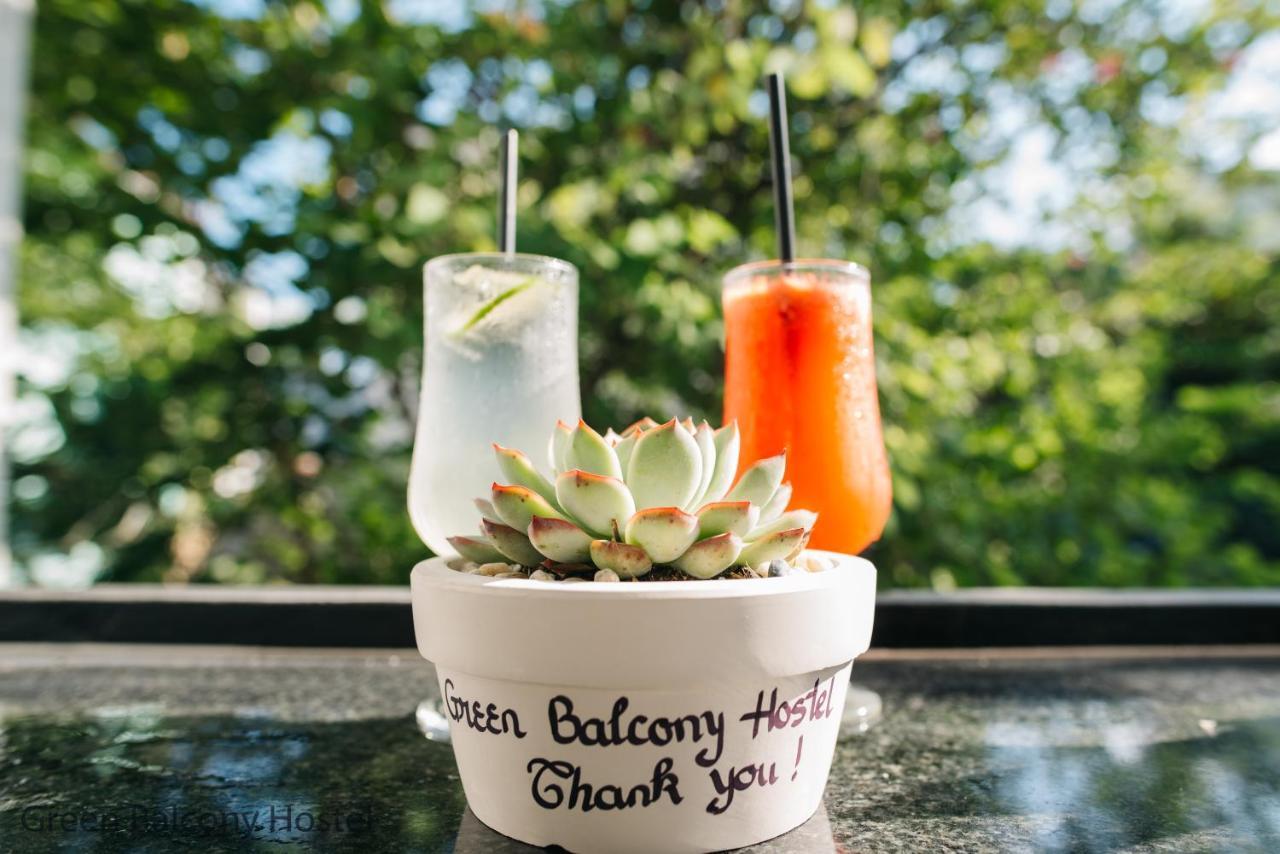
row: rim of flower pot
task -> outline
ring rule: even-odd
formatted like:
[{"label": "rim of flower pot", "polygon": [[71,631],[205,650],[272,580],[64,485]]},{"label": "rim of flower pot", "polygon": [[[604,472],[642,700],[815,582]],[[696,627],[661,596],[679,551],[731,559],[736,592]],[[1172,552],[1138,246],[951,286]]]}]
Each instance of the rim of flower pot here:
[{"label": "rim of flower pot", "polygon": [[868,649],[874,612],[876,569],[866,559],[817,550],[818,555],[834,558],[837,565],[824,571],[771,578],[645,582],[587,582],[575,584],[470,575],[448,568],[445,557],[419,562],[411,576],[415,629],[420,654],[440,667],[493,679],[606,688],[671,688],[705,683],[709,677],[735,681],[786,676],[842,665]]},{"label": "rim of flower pot", "polygon": [[[696,579],[663,581],[647,581],[642,578],[612,582],[585,581],[567,584],[561,581],[542,581],[525,578],[500,578],[459,572],[448,567],[448,562],[459,559],[453,555],[426,559],[414,566],[413,575],[431,583],[483,589],[487,595],[553,596],[563,595],[614,598],[702,598],[723,599],[777,594],[783,592],[827,587],[844,579],[828,573],[849,572],[848,568],[814,572],[797,572],[777,577]],[[841,553],[810,549],[807,553],[836,560],[837,565],[862,566],[874,573],[874,566],[866,559]]]}]

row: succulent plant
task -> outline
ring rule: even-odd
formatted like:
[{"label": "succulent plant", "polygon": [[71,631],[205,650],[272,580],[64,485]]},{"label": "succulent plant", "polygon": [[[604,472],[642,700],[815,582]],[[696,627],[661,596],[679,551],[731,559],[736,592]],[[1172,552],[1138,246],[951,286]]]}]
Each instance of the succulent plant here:
[{"label": "succulent plant", "polygon": [[506,485],[494,483],[489,498],[475,499],[481,517],[481,536],[454,536],[448,540],[463,558],[479,563],[506,561],[562,572],[610,569],[623,578],[639,578],[656,566],[669,566],[693,578],[708,579],[736,566],[755,567],[793,558],[804,548],[817,515],[807,510],[786,510],[792,488],[783,482],[785,455],[759,460],[734,483],[740,443],[736,422],[714,431],[706,422],[672,420],[662,425],[646,417],[617,434],[611,430],[602,435],[581,421],[575,428],[558,421],[547,451],[554,478],[548,480],[522,451],[493,445]]}]

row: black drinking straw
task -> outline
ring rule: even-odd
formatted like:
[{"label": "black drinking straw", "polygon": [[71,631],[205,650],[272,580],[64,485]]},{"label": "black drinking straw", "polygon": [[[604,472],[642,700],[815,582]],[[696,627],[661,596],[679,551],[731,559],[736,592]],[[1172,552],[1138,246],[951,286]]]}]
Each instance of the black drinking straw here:
[{"label": "black drinking straw", "polygon": [[776,72],[768,75],[768,89],[770,104],[770,136],[772,159],[772,173],[776,235],[779,259],[784,263],[793,262],[795,255],[794,205],[793,201],[788,126],[784,80],[781,73]]},{"label": "black drinking straw", "polygon": [[518,132],[511,128],[504,134],[501,145],[500,160],[501,184],[499,194],[498,227],[498,242],[501,252],[509,254],[515,252],[517,177],[518,154]]}]

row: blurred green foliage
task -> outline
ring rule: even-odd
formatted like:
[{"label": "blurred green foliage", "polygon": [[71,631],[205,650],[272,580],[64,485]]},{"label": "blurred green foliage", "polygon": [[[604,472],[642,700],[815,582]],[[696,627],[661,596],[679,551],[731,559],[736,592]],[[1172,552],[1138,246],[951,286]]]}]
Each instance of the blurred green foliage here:
[{"label": "blurred green foliage", "polygon": [[846,4],[814,2],[541,2],[488,13],[459,3],[43,0],[37,9],[20,294],[24,355],[15,480],[15,551],[34,577],[81,570],[106,580],[400,582],[423,552],[403,510],[421,347],[421,261],[439,253],[492,248],[498,126],[522,128],[520,249],[568,258],[582,270],[581,364],[586,418],[599,426],[685,412],[718,420],[722,356],[717,283],[727,268],[773,252],[763,74],[778,67],[789,74],[801,254],[855,258],[872,269],[883,414],[895,479],[895,518],[873,554],[885,585],[1280,585],[1280,290],[1277,286],[1280,182],[1252,156],[1276,122],[1230,108],[1247,64],[1278,49],[1275,2],[924,0]]}]

